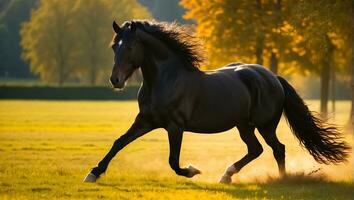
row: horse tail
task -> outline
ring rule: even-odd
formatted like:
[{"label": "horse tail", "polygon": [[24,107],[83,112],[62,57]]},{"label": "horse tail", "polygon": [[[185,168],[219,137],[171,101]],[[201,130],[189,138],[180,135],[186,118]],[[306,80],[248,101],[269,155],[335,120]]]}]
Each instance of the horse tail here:
[{"label": "horse tail", "polygon": [[334,164],[346,161],[350,150],[350,148],[347,143],[343,141],[339,131],[336,127],[326,122],[326,120],[320,119],[314,112],[310,111],[308,107],[290,84],[282,77],[277,77],[281,84],[285,93],[284,112],[291,129],[294,134],[300,142],[301,146],[306,148],[308,151],[318,163],[327,164],[333,163]]}]

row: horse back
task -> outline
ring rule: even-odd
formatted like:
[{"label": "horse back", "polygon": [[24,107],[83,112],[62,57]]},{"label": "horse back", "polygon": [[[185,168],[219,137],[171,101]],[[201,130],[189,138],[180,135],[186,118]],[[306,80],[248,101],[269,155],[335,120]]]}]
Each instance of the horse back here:
[{"label": "horse back", "polygon": [[282,112],[282,107],[284,99],[284,95],[282,87],[275,75],[260,65],[254,65],[239,63],[206,73],[201,81],[201,86],[197,96],[197,103],[195,107],[195,111],[191,117],[192,124],[196,126],[203,126],[203,124],[210,124],[213,131],[221,131],[221,127],[228,129],[243,123],[250,123],[257,126],[261,126],[273,120],[274,116]]}]

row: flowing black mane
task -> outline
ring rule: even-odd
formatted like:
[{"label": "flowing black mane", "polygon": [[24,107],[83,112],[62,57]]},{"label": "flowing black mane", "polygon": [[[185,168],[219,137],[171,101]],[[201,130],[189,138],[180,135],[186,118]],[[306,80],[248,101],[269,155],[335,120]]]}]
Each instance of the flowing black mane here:
[{"label": "flowing black mane", "polygon": [[[138,20],[132,22],[135,22],[138,28],[150,34],[160,40],[169,47],[183,59],[186,63],[185,67],[186,67],[190,70],[199,70],[200,65],[204,61],[204,57],[201,49],[201,43],[195,36],[188,32],[187,28],[185,26],[179,25],[176,23],[158,22],[154,21]],[[130,21],[125,23],[131,23]]]}]

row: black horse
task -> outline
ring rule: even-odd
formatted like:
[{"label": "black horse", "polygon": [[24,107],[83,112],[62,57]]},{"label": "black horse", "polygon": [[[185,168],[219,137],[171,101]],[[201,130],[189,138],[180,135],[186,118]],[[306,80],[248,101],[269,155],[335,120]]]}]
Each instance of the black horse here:
[{"label": "black horse", "polygon": [[271,148],[278,165],[280,175],[285,175],[285,146],[277,140],[276,129],[283,111],[284,112],[292,131],[299,140],[317,162],[326,164],[344,162],[348,155],[350,147],[342,141],[336,128],[328,125],[313,114],[293,88],[284,78],[275,75],[262,66],[255,64],[232,63],[218,70],[205,72],[198,69],[202,59],[198,41],[182,27],[175,24],[163,23],[148,21],[126,21],[121,28],[114,21],[113,28],[116,33],[112,41],[112,47],[115,54],[113,68],[110,81],[114,88],[122,89],[126,81],[135,70],[140,68],[143,75],[143,82],[138,94],[139,112],[134,122],[127,132],[117,139],[108,153],[86,177],[84,182],[93,182],[106,170],[111,159],[125,146],[139,137],[157,128],[164,128],[168,133],[169,144],[170,148],[169,163],[172,169],[179,175],[187,177],[192,177],[201,171],[191,166],[182,169],[179,164],[180,150],[184,131],[200,133],[217,133],[237,127],[242,139],[246,143],[248,150],[247,154],[228,168],[220,181],[226,183],[231,182],[231,176],[260,155],[263,149],[256,137],[254,132],[256,128]]}]

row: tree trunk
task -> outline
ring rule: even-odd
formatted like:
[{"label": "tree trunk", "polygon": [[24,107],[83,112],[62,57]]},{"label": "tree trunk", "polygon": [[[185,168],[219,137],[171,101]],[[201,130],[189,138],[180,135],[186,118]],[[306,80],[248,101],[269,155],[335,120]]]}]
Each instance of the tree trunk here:
[{"label": "tree trunk", "polygon": [[95,85],[96,83],[96,77],[97,71],[96,60],[95,55],[91,55],[91,62],[90,77],[90,83],[91,85]]},{"label": "tree trunk", "polygon": [[[353,36],[354,30],[354,14],[353,12],[352,14],[352,23],[351,21],[352,29],[352,33],[351,37],[352,41],[352,50],[351,67],[351,89],[352,103],[350,116],[349,121],[349,128],[354,128],[354,40]],[[354,12],[354,1],[352,1],[352,11]],[[354,130],[353,133],[354,135]]]},{"label": "tree trunk", "polygon": [[270,61],[270,70],[275,74],[279,73],[278,72],[278,60],[276,55],[273,51],[271,54]]},{"label": "tree trunk", "polygon": [[264,39],[263,35],[259,35],[257,36],[256,47],[256,53],[255,51],[256,57],[256,63],[260,65],[263,65],[263,51],[264,43]]},{"label": "tree trunk", "polygon": [[331,69],[331,90],[332,104],[332,108],[333,118],[335,115],[335,109],[336,93],[336,76],[334,68],[334,66],[332,66]]},{"label": "tree trunk", "polygon": [[[352,103],[351,107],[351,111],[349,121],[349,128],[354,128],[354,60],[353,56],[354,58],[354,53],[352,53],[351,70],[351,99]],[[354,44],[353,47],[351,48],[354,48]]]},{"label": "tree trunk", "polygon": [[58,82],[59,86],[62,86],[64,81],[63,69],[64,68],[60,67],[59,77],[59,81]]},{"label": "tree trunk", "polygon": [[[327,45],[324,56],[323,55],[322,61],[321,80],[321,101],[320,105],[321,113],[324,117],[326,117],[328,112],[327,107],[329,96],[329,89],[331,76],[331,64],[333,56],[334,47],[331,41],[327,35],[326,37],[326,41]],[[332,70],[335,70],[333,66],[332,65]]]},{"label": "tree trunk", "polygon": [[62,54],[60,54],[59,63],[58,62],[59,66],[58,81],[59,86],[62,86],[64,82],[64,74],[65,76],[64,70],[65,66],[64,68],[64,62],[62,58]]},{"label": "tree trunk", "polygon": [[256,47],[255,51],[256,59],[256,63],[260,65],[263,65],[263,55],[264,43],[263,26],[262,19],[263,15],[262,2],[261,0],[257,0],[256,3],[256,10],[258,17],[259,21],[258,30],[256,30],[257,35],[258,34],[256,38]]},{"label": "tree trunk", "polygon": [[59,69],[58,76],[58,82],[59,86],[62,86],[64,82],[65,76],[65,63],[66,65],[64,53],[62,41],[63,41],[60,34],[60,38],[58,39],[57,50],[58,51],[57,58],[56,58]]},{"label": "tree trunk", "polygon": [[96,83],[96,67],[93,66],[91,69],[90,79],[90,83],[93,87]]},{"label": "tree trunk", "polygon": [[[281,1],[282,0],[276,0],[275,5],[276,10],[275,17],[276,17],[275,19],[276,27],[279,28],[280,28],[282,19]],[[278,74],[278,59],[276,54],[273,50],[271,53],[270,60],[270,69],[274,74]],[[279,39],[278,34],[276,34],[272,37],[274,37],[274,40],[276,47],[279,43]]]},{"label": "tree trunk", "polygon": [[321,90],[320,109],[321,113],[324,117],[327,116],[327,109],[329,89],[330,75],[330,66],[328,62],[323,62],[323,65],[321,73]]},{"label": "tree trunk", "polygon": [[97,74],[98,69],[97,68],[97,64],[99,59],[98,56],[99,52],[97,50],[97,46],[100,46],[98,45],[97,44],[97,36],[95,31],[91,31],[90,28],[92,27],[88,26],[85,26],[88,27],[86,30],[90,39],[91,43],[90,55],[91,67],[89,73],[89,79],[90,83],[92,86],[96,84]]}]

